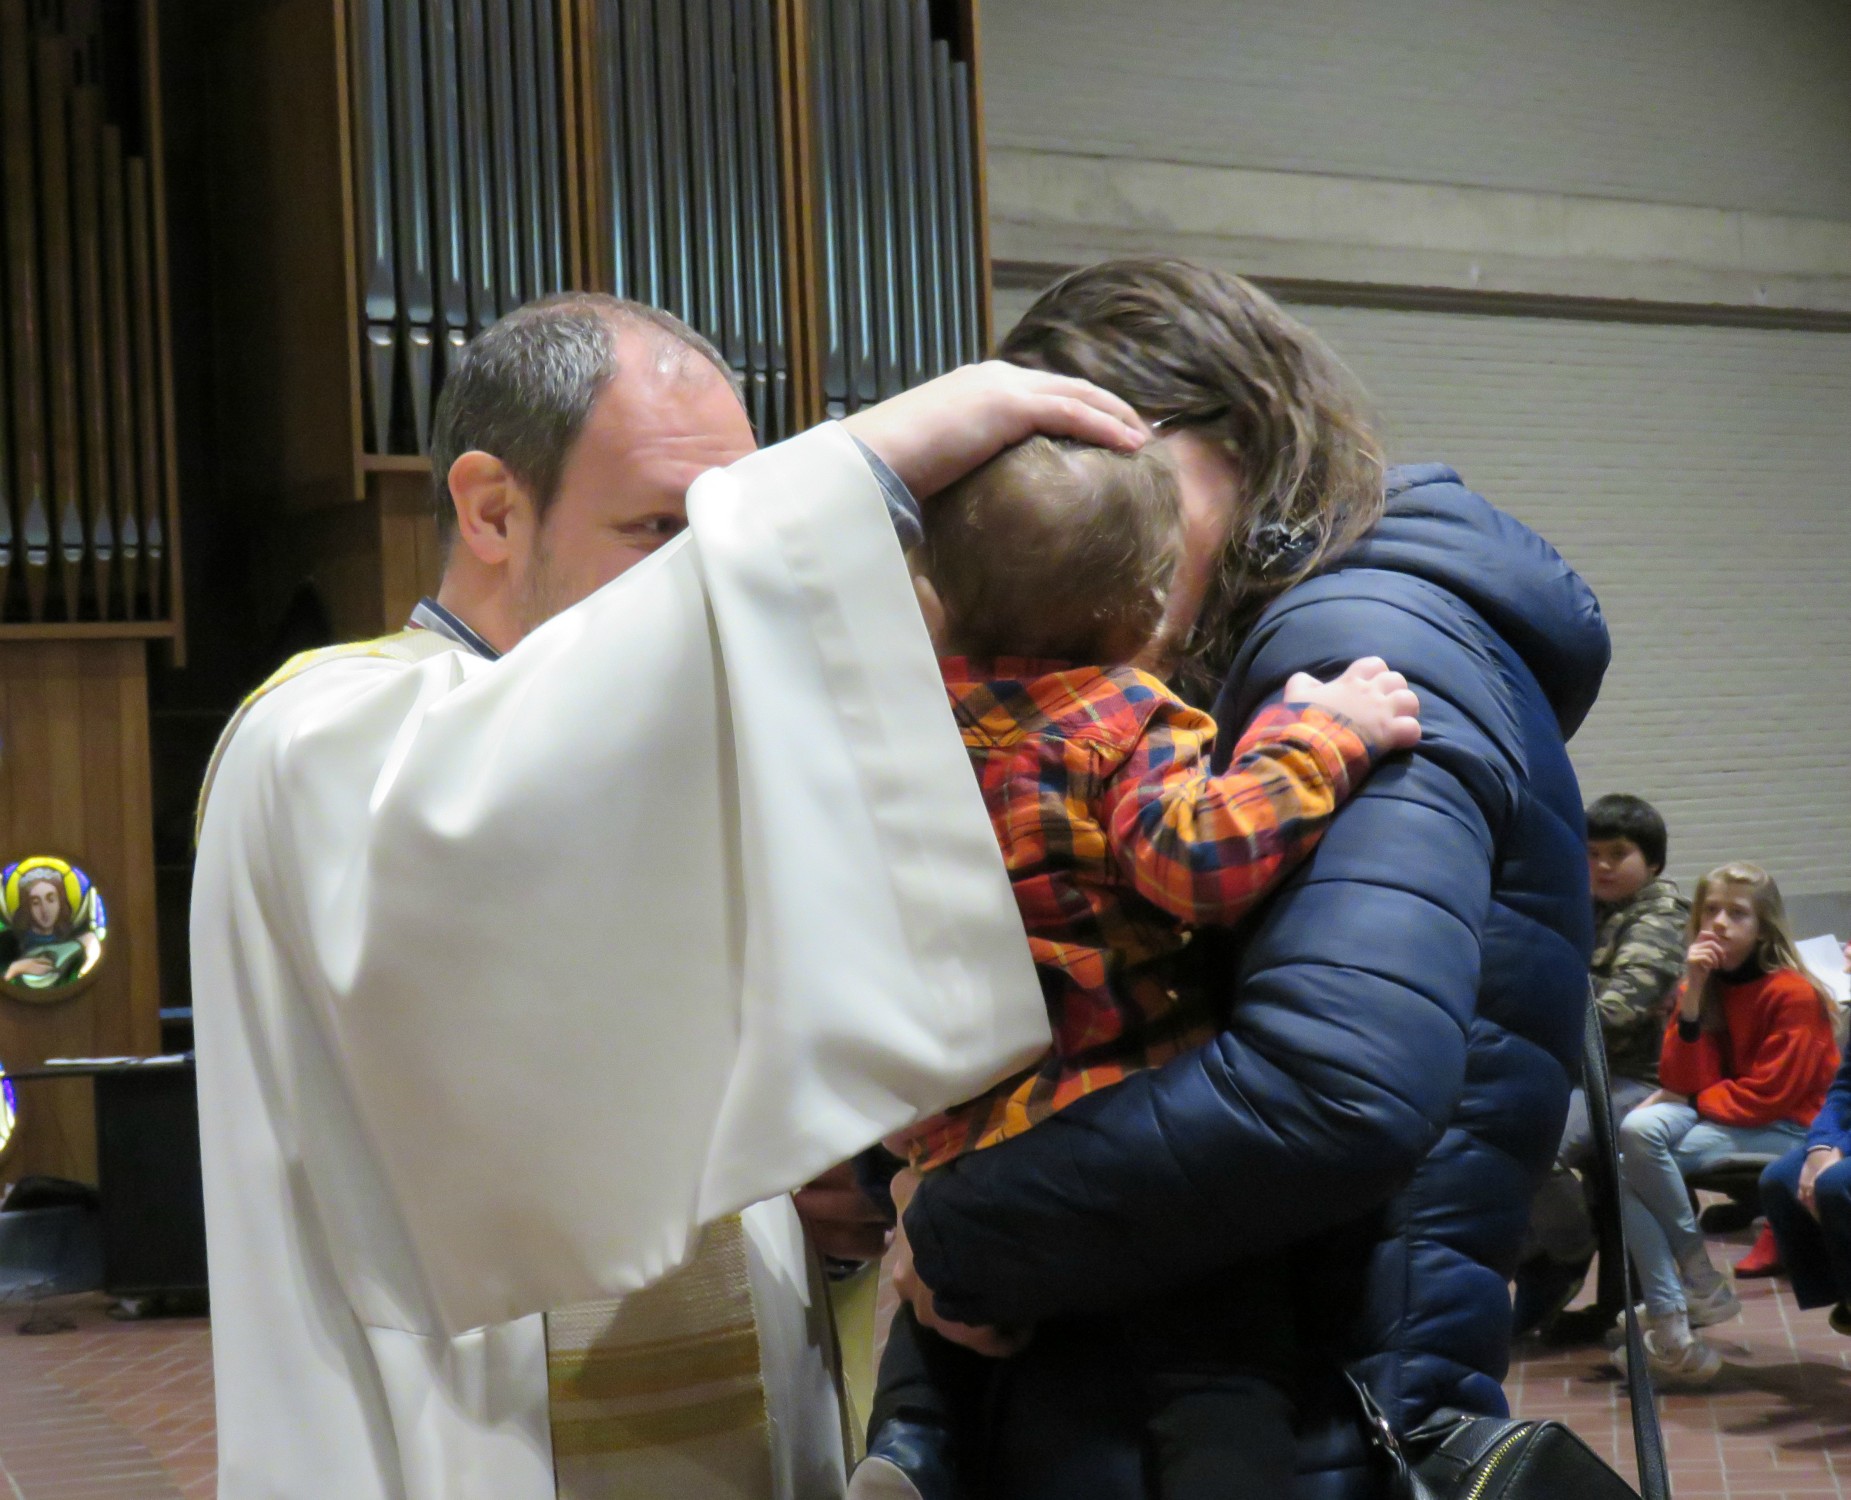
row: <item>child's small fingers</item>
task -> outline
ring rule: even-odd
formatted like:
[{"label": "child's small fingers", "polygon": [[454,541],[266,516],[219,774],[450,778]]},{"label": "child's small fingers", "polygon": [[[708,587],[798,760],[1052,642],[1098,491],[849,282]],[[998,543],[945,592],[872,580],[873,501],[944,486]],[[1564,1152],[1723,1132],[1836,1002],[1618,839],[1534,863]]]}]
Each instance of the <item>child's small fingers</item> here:
[{"label": "child's small fingers", "polygon": [[1347,668],[1343,675],[1353,680],[1362,681],[1374,678],[1388,670],[1386,662],[1378,657],[1372,656],[1358,659]]}]

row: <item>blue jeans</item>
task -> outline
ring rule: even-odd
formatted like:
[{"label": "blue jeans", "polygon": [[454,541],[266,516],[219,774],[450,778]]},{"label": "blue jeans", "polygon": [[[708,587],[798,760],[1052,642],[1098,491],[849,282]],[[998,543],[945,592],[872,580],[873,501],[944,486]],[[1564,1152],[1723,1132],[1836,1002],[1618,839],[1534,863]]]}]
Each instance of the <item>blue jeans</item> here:
[{"label": "blue jeans", "polygon": [[1820,1216],[1816,1220],[1798,1202],[1798,1182],[1805,1158],[1804,1148],[1794,1150],[1767,1168],[1760,1182],[1762,1202],[1777,1237],[1799,1306],[1804,1310],[1851,1300],[1851,1157],[1821,1172],[1815,1183],[1815,1202]]},{"label": "blue jeans", "polygon": [[[1579,1087],[1572,1089],[1568,1115],[1552,1172],[1532,1201],[1530,1225],[1523,1258],[1542,1253],[1561,1265],[1585,1264],[1596,1251],[1596,1232],[1589,1209],[1586,1187],[1580,1174],[1594,1158],[1593,1138],[1585,1091]],[[1634,1079],[1614,1077],[1610,1089],[1612,1113],[1616,1123],[1653,1091],[1653,1086]]]},{"label": "blue jeans", "polygon": [[1681,1268],[1706,1257],[1705,1244],[1689,1200],[1683,1174],[1699,1170],[1726,1156],[1742,1153],[1782,1154],[1805,1138],[1805,1127],[1785,1120],[1766,1127],[1730,1127],[1702,1120],[1689,1104],[1661,1103],[1635,1109],[1620,1125],[1622,1203],[1631,1257],[1640,1279],[1648,1314],[1660,1316],[1686,1309]]}]

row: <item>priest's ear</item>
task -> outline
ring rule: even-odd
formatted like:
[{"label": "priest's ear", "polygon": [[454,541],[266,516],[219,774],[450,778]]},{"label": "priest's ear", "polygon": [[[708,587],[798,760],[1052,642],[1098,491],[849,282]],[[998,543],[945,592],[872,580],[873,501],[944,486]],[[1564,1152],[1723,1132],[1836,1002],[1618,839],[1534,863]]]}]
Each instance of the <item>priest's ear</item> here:
[{"label": "priest's ear", "polygon": [[478,449],[459,454],[449,470],[448,487],[454,509],[457,541],[479,561],[490,566],[503,565],[532,546],[537,517],[529,490],[499,458]]}]

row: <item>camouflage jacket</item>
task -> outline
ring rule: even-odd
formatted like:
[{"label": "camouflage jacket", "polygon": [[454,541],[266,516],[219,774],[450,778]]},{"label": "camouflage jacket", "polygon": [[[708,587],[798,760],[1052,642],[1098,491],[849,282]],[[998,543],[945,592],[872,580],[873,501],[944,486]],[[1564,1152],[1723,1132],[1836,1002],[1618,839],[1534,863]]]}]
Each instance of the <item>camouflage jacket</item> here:
[{"label": "camouflage jacket", "polygon": [[1665,1021],[1665,1001],[1684,972],[1689,905],[1671,880],[1660,878],[1644,886],[1628,903],[1596,904],[1598,929],[1591,965],[1597,1004],[1602,1015],[1611,1074],[1656,1085]]}]

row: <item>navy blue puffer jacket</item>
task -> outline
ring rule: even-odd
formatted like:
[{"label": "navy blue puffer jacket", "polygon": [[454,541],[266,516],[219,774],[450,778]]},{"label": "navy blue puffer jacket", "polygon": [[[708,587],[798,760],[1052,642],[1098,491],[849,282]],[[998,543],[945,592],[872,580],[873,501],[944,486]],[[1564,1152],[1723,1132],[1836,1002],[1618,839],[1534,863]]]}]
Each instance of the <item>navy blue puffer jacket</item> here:
[{"label": "navy blue puffer jacket", "polygon": [[[1441,1405],[1502,1414],[1510,1315],[1507,1288],[1532,1193],[1558,1141],[1578,1045],[1592,932],[1580,793],[1564,745],[1593,704],[1610,652],[1607,632],[1591,590],[1541,538],[1465,489],[1449,469],[1426,466],[1394,471],[1385,519],[1337,568],[1292,589],[1268,610],[1249,637],[1215,713],[1229,733],[1300,669],[1329,678],[1357,656],[1378,655],[1406,674],[1422,698],[1424,740],[1416,752],[1386,762],[1337,817],[1314,856],[1220,959],[1216,981],[1230,997],[1223,1033],[1205,1048],[1083,1100],[1012,1141],[963,1158],[924,1182],[905,1221],[920,1270],[947,1315],[978,1323],[1051,1325],[1121,1309],[1249,1258],[1288,1256],[1303,1337],[1329,1375],[1301,1412],[1301,1498],[1373,1494],[1355,1419],[1333,1373],[1345,1363],[1365,1378],[1403,1431]],[[1057,1422],[1062,1402],[1028,1402],[1039,1423]],[[1114,1494],[1099,1471],[1082,1493]],[[1072,1341],[1047,1340],[1071,1366]]]}]

